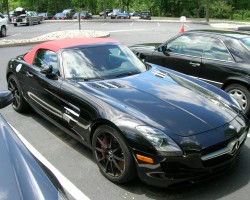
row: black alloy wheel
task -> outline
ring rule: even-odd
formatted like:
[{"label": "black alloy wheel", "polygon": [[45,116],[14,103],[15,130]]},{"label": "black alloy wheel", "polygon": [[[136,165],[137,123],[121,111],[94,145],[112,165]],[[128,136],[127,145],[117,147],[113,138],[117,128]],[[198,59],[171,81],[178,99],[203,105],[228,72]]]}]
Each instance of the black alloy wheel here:
[{"label": "black alloy wheel", "polygon": [[14,97],[12,105],[15,111],[20,112],[20,113],[25,111],[27,109],[28,105],[28,104],[24,98],[22,94],[20,85],[16,77],[13,74],[9,76],[8,81],[8,88],[12,93]]},{"label": "black alloy wheel", "polygon": [[250,115],[250,93],[248,89],[244,86],[239,84],[231,84],[225,88],[225,91],[237,101],[246,115]]},{"label": "black alloy wheel", "polygon": [[129,149],[120,133],[115,129],[107,125],[103,125],[96,130],[93,136],[93,140],[92,144],[93,152],[95,159],[102,174],[108,179],[115,183],[125,183],[133,179],[136,175],[135,170],[134,161]]}]

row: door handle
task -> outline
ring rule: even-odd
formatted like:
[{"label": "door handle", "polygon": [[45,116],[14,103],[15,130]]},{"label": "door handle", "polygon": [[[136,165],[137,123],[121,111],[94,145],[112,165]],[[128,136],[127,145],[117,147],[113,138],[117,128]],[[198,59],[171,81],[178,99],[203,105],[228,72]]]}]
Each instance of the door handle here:
[{"label": "door handle", "polygon": [[32,78],[33,76],[34,75],[29,72],[26,72],[26,76]]},{"label": "door handle", "polygon": [[188,63],[194,67],[196,67],[200,66],[200,63],[189,62],[191,63]]}]

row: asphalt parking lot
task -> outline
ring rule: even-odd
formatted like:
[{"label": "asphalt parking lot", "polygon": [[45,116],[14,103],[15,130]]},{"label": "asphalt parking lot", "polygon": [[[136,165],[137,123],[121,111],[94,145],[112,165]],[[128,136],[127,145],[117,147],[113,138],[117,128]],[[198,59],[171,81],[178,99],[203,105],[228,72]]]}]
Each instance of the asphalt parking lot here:
[{"label": "asphalt parking lot", "polygon": [[[57,169],[77,188],[90,199],[112,200],[127,199],[227,199],[231,200],[238,199],[246,200],[249,199],[250,183],[250,138],[248,137],[244,148],[237,164],[226,173],[216,178],[200,184],[177,190],[169,190],[150,187],[137,179],[127,185],[116,185],[108,181],[100,174],[92,156],[92,152],[41,117],[32,110],[25,114],[16,113],[10,106],[0,111],[7,121],[20,132],[27,141],[31,144]],[[82,22],[80,27],[84,30],[97,30],[110,32],[111,38],[116,39],[127,45],[152,42],[162,42],[177,34],[180,28],[180,23],[142,22],[121,22],[117,21],[112,23],[106,22]],[[45,22],[39,25],[29,27],[25,26],[15,27],[10,24],[6,39],[2,37],[0,40],[7,39],[22,39],[36,37],[52,31],[60,31],[73,29],[78,30],[78,22],[67,22],[57,23]],[[13,58],[28,51],[32,46],[28,46],[0,48],[0,90],[7,89],[7,84],[5,78],[5,71],[8,61]],[[209,25],[195,24],[190,23],[185,25],[185,30],[196,29],[204,29],[211,28]]]}]

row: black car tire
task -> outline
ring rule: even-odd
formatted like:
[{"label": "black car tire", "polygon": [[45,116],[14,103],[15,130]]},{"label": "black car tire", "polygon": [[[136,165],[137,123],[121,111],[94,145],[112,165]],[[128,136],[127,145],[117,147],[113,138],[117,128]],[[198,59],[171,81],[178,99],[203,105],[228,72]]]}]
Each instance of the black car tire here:
[{"label": "black car tire", "polygon": [[94,132],[93,136],[92,145],[94,157],[96,161],[101,172],[106,178],[115,183],[119,183],[120,184],[128,182],[136,177],[136,172],[133,158],[130,151],[128,147],[120,133],[115,129],[111,127],[106,125],[102,125]]},{"label": "black car tire", "polygon": [[246,115],[249,115],[250,113],[250,93],[248,89],[244,86],[240,84],[231,84],[225,88],[225,91],[234,98],[236,99],[236,100],[240,105],[244,111]]},{"label": "black car tire", "polygon": [[17,23],[14,23],[14,26],[17,27]]},{"label": "black car tire", "polygon": [[24,98],[22,94],[21,88],[19,82],[16,77],[16,76],[12,74],[12,75],[9,76],[8,81],[8,89],[13,93],[14,97],[12,105],[14,110],[20,113],[21,113],[27,110],[28,106],[28,104]]},{"label": "black car tire", "polygon": [[5,37],[6,37],[6,28],[7,27],[3,26],[1,28],[0,36]]}]

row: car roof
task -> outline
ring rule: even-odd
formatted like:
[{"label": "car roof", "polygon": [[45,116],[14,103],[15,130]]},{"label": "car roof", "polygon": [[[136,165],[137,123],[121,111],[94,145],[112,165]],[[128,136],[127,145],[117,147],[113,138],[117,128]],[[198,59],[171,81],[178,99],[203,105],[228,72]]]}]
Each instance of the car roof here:
[{"label": "car roof", "polygon": [[197,33],[206,35],[210,35],[210,36],[214,35],[214,36],[222,38],[225,37],[237,39],[242,39],[248,37],[250,37],[250,34],[241,32],[234,31],[222,30],[212,30],[206,29],[203,29],[199,30],[191,30],[183,33]]},{"label": "car roof", "polygon": [[118,43],[118,41],[108,38],[69,38],[67,39],[55,40],[42,43],[37,45],[30,51],[24,56],[24,59],[27,63],[32,64],[33,60],[34,57],[38,49],[47,49],[51,51],[56,52],[59,50],[68,48],[81,47],[79,46],[93,45],[109,43]]}]

